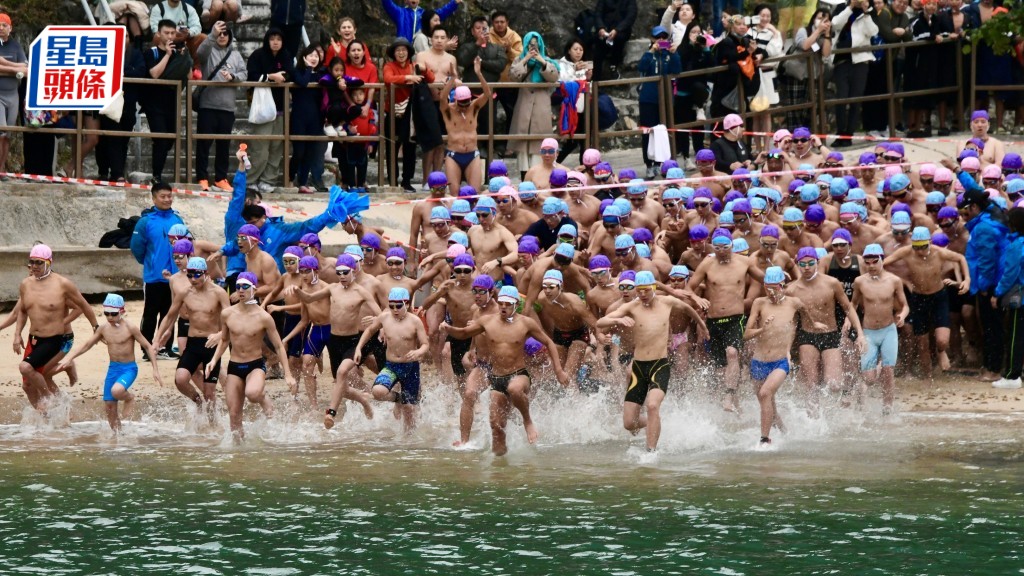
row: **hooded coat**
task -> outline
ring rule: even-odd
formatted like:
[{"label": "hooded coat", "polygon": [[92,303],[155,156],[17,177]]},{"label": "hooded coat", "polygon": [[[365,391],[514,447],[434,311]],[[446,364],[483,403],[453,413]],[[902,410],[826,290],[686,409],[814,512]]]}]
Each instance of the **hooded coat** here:
[{"label": "hooded coat", "polygon": [[[509,134],[528,134],[538,136],[533,140],[519,140],[510,142],[509,149],[518,153],[535,153],[543,139],[551,136],[553,129],[552,118],[551,95],[553,87],[525,87],[519,89],[519,95],[513,112]],[[524,50],[512,63],[510,69],[510,78],[516,82],[557,82],[559,78],[559,68],[557,62],[547,57],[543,39],[538,32],[530,31],[523,39]],[[537,61],[531,63],[527,58],[530,43],[533,38],[537,38],[540,57]]]},{"label": "hooded coat", "polygon": [[184,224],[183,218],[173,209],[159,210],[154,206],[143,211],[142,216],[137,223],[133,232],[130,243],[130,248],[133,255],[138,262],[143,265],[143,283],[165,283],[169,282],[162,275],[164,270],[174,270],[172,255],[172,247],[168,239],[168,231],[176,224]]},{"label": "hooded coat", "polygon": [[[255,82],[267,82],[269,74],[284,72],[286,82],[292,80],[294,76],[293,56],[283,47],[275,54],[270,48],[269,43],[270,38],[275,35],[284,38],[283,32],[279,28],[271,27],[264,36],[262,47],[256,50],[250,55],[247,65],[247,80]],[[271,88],[272,93],[278,113],[284,112],[284,88]]]}]

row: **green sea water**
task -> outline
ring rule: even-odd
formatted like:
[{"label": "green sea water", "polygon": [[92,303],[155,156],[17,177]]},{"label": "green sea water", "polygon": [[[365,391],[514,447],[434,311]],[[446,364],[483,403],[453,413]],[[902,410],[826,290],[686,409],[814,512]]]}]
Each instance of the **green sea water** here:
[{"label": "green sea water", "polygon": [[753,450],[757,427],[751,415],[736,421],[711,410],[671,404],[660,455],[653,459],[614,426],[615,410],[571,414],[540,409],[541,443],[528,447],[515,427],[508,457],[492,458],[482,432],[468,451],[451,450],[451,413],[436,414],[408,437],[387,417],[368,423],[349,415],[339,430],[324,432],[312,421],[249,422],[249,438],[237,447],[219,433],[188,431],[178,421],[153,419],[130,425],[124,437],[113,440],[100,421],[77,422],[61,430],[16,423],[0,427],[0,574],[928,574],[1024,574],[1024,419],[1018,416],[909,414],[881,423],[860,417],[836,418],[827,423],[797,417],[771,453]]}]

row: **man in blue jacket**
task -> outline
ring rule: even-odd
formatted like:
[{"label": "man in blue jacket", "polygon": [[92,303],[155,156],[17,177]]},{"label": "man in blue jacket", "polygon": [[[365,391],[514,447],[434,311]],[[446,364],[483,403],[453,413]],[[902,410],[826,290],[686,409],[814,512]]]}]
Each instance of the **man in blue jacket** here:
[{"label": "man in blue jacket", "polygon": [[[422,28],[422,16],[424,9],[420,5],[420,0],[407,0],[404,6],[400,6],[392,0],[382,0],[383,7],[390,17],[396,24],[398,37],[403,37],[411,42],[415,33]],[[446,4],[435,11],[443,22],[457,10],[462,0],[451,0]]]},{"label": "man in blue jacket", "polygon": [[253,224],[260,230],[262,249],[273,257],[282,273],[284,269],[282,258],[284,251],[288,246],[297,244],[303,235],[309,233],[318,233],[335,220],[326,211],[305,221],[293,223],[285,223],[282,216],[268,217],[263,206],[246,204],[246,193],[247,177],[243,162],[239,157],[239,167],[233,180],[233,194],[224,217],[224,231],[226,242],[217,253],[212,254],[210,259],[222,256],[228,257],[226,268],[229,293],[234,291],[234,281],[239,273],[246,270],[245,256],[240,251],[235,240],[239,229],[246,224]]},{"label": "man in blue jacket", "polygon": [[[179,214],[172,209],[173,195],[169,184],[161,182],[155,184],[152,188],[153,207],[144,210],[133,232],[130,244],[131,251],[136,260],[143,265],[144,299],[144,308],[140,331],[151,342],[159,320],[166,315],[171,305],[172,297],[168,281],[163,275],[164,270],[176,270],[172,261],[172,244],[177,238],[169,238],[169,233],[172,226],[185,223]],[[171,358],[176,356],[164,349],[157,352],[159,358]],[[168,342],[175,341],[172,335]]]},{"label": "man in blue jacket", "polygon": [[965,226],[970,234],[965,253],[971,278],[971,294],[977,297],[976,304],[982,329],[983,370],[978,380],[991,381],[999,380],[1002,368],[1003,344],[1002,314],[998,306],[993,306],[991,301],[1000,276],[1001,256],[1006,248],[1008,229],[998,206],[990,202],[988,195],[974,182],[970,175],[961,172],[958,176],[966,191],[957,207],[964,212],[968,220]]}]

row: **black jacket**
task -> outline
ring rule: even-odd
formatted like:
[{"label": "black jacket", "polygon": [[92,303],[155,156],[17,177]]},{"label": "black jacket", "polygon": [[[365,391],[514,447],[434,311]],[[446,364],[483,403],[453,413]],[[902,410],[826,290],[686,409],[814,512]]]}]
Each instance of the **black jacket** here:
[{"label": "black jacket", "polygon": [[[293,56],[283,47],[274,55],[269,46],[269,39],[271,35],[277,35],[283,38],[283,34],[280,29],[271,27],[264,36],[262,48],[255,50],[250,56],[247,63],[247,80],[255,82],[266,82],[269,74],[284,72],[286,81],[291,81],[294,76]],[[284,88],[272,88],[272,93],[278,112],[284,112]]]},{"label": "black jacket", "polygon": [[618,36],[630,32],[637,16],[637,5],[636,0],[598,0],[595,9],[598,29],[604,29],[609,32],[614,29],[618,31]]}]

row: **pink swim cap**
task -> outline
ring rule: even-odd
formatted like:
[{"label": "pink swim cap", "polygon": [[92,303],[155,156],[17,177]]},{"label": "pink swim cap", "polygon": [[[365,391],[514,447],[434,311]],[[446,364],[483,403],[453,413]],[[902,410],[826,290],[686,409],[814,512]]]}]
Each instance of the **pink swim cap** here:
[{"label": "pink swim cap", "polygon": [[935,176],[937,168],[936,164],[929,163],[921,165],[919,172],[921,176]]},{"label": "pink swim cap", "polygon": [[986,179],[1002,179],[1002,171],[999,165],[994,164],[990,164],[983,169],[981,178]]},{"label": "pink swim cap", "polygon": [[558,141],[553,138],[545,138],[542,142],[540,146],[541,149],[546,148],[554,148],[557,150],[559,147]]},{"label": "pink swim cap", "polygon": [[448,247],[446,255],[447,258],[454,258],[458,256],[466,253],[465,247],[460,244],[454,244]]},{"label": "pink swim cap", "polygon": [[468,86],[457,86],[454,91],[454,99],[457,101],[468,100],[472,99],[472,94]]},{"label": "pink swim cap", "polygon": [[974,157],[968,157],[963,159],[961,163],[961,168],[964,170],[980,170],[981,167],[979,159]]},{"label": "pink swim cap", "polygon": [[46,244],[38,244],[33,246],[30,252],[29,258],[45,260],[51,262],[52,262],[52,250]]}]

